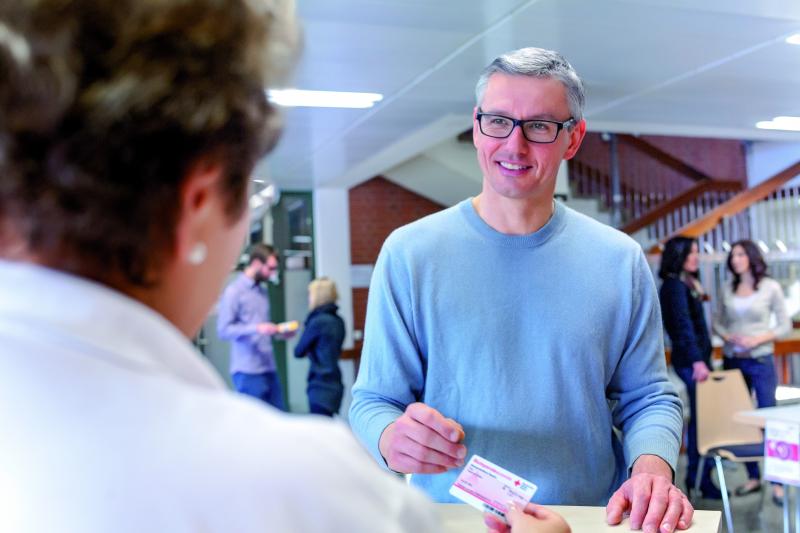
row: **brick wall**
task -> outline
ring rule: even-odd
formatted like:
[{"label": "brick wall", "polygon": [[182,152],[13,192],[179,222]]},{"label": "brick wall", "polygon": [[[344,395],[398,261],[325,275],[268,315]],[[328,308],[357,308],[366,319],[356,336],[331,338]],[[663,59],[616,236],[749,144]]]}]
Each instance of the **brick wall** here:
[{"label": "brick wall", "polygon": [[442,205],[420,196],[381,177],[376,177],[349,190],[351,257],[352,264],[373,264],[377,259],[381,246],[390,233],[397,228],[443,209]]},{"label": "brick wall", "polygon": [[[374,264],[384,241],[393,230],[428,215],[444,209],[444,206],[416,194],[381,177],[376,177],[349,190],[351,260],[352,264]],[[354,288],[353,296],[354,329],[363,329],[366,310],[367,288]]]}]

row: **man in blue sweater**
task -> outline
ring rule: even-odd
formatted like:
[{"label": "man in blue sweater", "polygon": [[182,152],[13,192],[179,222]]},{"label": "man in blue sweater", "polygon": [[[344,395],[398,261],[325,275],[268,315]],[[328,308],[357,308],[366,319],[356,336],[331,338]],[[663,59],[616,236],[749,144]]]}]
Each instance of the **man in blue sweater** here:
[{"label": "man in blue sweater", "polygon": [[527,47],[501,56],[486,68],[477,85],[473,137],[484,178],[481,194],[395,231],[384,244],[370,286],[363,356],[349,417],[354,430],[378,461],[394,471],[414,474],[412,481],[437,501],[454,501],[448,492],[468,454],[478,454],[538,484],[537,502],[579,505],[607,505],[608,523],[618,523],[628,510],[632,528],[663,532],[690,526],[693,510],[687,499],[672,483],[682,429],[681,404],[666,375],[660,315],[654,282],[640,246],[625,235],[553,201],[558,165],[576,154],[585,133],[583,85],[572,67],[556,52]]}]

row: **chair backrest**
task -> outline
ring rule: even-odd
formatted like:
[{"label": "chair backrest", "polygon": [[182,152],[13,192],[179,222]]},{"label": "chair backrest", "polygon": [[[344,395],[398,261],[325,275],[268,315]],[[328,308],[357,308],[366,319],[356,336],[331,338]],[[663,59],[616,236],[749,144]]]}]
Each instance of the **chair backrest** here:
[{"label": "chair backrest", "polygon": [[734,422],[733,416],[736,412],[754,409],[751,395],[739,369],[712,372],[707,380],[696,384],[697,419],[697,447],[701,455],[705,455],[709,449],[727,445],[753,444],[763,442],[763,434],[759,428]]}]

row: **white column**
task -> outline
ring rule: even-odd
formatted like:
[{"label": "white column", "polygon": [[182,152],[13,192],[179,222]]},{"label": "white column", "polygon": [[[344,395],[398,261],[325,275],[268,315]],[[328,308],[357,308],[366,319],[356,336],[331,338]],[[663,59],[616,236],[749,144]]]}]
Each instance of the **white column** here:
[{"label": "white column", "polygon": [[[349,205],[348,188],[317,188],[313,190],[315,276],[328,276],[336,283],[339,295],[339,312],[345,322],[346,334],[344,345],[345,350],[353,347],[353,310],[351,272]],[[340,414],[346,416],[350,402],[350,389],[354,380],[354,369],[352,360],[340,362],[345,388],[345,394]]]}]

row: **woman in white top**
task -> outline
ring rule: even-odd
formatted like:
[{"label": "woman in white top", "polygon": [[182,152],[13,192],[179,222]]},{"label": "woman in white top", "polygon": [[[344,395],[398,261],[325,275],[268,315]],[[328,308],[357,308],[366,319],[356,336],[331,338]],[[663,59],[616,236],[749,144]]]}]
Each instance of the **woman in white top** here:
[{"label": "woman in white top", "polygon": [[247,199],[253,165],[273,146],[278,134],[276,110],[267,102],[265,89],[279,83],[281,67],[294,57],[297,35],[291,0],[18,0],[0,2],[0,439],[0,531],[20,533],[77,532],[261,533],[266,532],[440,532],[434,507],[424,497],[375,465],[344,425],[328,421],[292,418],[248,397],[233,394],[189,342],[201,326],[243,246],[248,227]]},{"label": "woman in white top", "polygon": [[[759,408],[776,405],[775,395],[777,378],[774,361],[774,340],[788,333],[791,329],[791,322],[785,307],[783,292],[778,282],[767,276],[767,266],[759,249],[751,240],[735,242],[727,259],[727,266],[733,276],[732,284],[725,288],[718,314],[714,321],[714,330],[725,342],[723,349],[725,369],[740,369],[750,390],[755,392]],[[761,490],[758,463],[747,463],[748,481],[736,489],[736,494],[740,496]],[[780,487],[775,485],[773,495],[780,501]],[[774,316],[775,326],[770,327]]]}]

